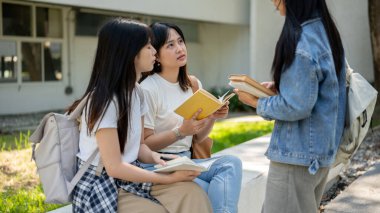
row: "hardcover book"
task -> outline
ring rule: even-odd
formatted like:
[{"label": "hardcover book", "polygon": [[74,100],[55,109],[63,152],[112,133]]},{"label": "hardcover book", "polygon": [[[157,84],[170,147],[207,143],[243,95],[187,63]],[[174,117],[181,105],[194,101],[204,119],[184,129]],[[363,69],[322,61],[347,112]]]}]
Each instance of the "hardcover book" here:
[{"label": "hardcover book", "polygon": [[219,109],[224,105],[225,105],[227,101],[235,95],[235,93],[233,93],[227,94],[230,92],[228,91],[222,96],[218,98],[217,98],[213,95],[207,91],[203,89],[199,89],[175,110],[175,114],[176,113],[186,119],[190,119],[196,111],[201,107],[202,111],[197,118],[198,120],[206,117],[210,115]]},{"label": "hardcover book", "polygon": [[251,94],[259,98],[272,96],[277,94],[276,93],[262,85],[258,82],[246,75],[240,74],[232,74],[234,75],[230,75],[229,80],[230,80],[229,85],[240,90]]},{"label": "hardcover book", "polygon": [[159,164],[155,166],[155,170],[152,171],[157,172],[171,172],[183,170],[188,170],[204,172],[204,171],[208,171],[213,162],[218,159],[210,159],[201,163],[196,163],[187,157],[186,156],[182,156],[166,162],[168,164],[164,166],[163,166]]}]

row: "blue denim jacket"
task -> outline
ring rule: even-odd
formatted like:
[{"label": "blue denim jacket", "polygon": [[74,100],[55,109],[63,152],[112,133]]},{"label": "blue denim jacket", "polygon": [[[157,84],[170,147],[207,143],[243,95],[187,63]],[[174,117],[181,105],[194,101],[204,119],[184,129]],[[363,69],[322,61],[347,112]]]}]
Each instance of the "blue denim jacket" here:
[{"label": "blue denim jacket", "polygon": [[266,98],[258,99],[257,114],[269,120],[274,119],[275,125],[266,155],[271,160],[277,162],[298,165],[308,166],[310,174],[315,174],[320,167],[329,167],[334,161],[343,131],[345,114],[346,95],[345,84],[345,67],[343,66],[338,80],[336,75],[333,57],[331,51],[328,39],[321,20],[318,18],[306,22],[302,24],[302,33],[296,49],[295,57],[293,63],[281,74],[280,89],[280,94]]}]

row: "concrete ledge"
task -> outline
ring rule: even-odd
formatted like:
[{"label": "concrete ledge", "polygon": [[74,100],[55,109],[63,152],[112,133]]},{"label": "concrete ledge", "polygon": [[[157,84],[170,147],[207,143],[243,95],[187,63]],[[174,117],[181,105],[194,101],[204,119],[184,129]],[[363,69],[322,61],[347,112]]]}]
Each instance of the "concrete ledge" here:
[{"label": "concrete ledge", "polygon": [[347,189],[345,190],[333,200],[325,207],[325,213],[359,213],[380,212],[380,189],[379,185],[380,175],[380,163],[377,163],[369,170],[362,176],[349,185]]},{"label": "concrete ledge", "polygon": [[270,139],[270,135],[266,135],[246,142],[236,146],[226,149],[214,154],[214,156],[223,155],[233,155],[238,157],[242,160],[243,170],[242,186],[238,208],[240,213],[260,213],[265,196],[265,192],[267,177],[269,166],[269,161],[264,154],[269,144]]}]

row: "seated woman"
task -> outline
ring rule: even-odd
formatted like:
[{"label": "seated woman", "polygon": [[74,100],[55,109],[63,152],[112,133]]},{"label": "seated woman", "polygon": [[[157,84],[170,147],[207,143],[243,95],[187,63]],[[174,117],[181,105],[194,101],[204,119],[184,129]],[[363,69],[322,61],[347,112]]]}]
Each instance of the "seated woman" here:
[{"label": "seated woman", "polygon": [[[165,23],[156,23],[150,26],[154,35],[153,46],[158,51],[155,65],[152,72],[141,83],[149,108],[148,112],[145,117],[144,132],[145,142],[152,150],[167,153],[190,157],[190,150],[193,138],[197,141],[203,141],[211,131],[216,119],[226,117],[228,113],[228,104],[207,118],[200,120],[195,119],[200,110],[194,115],[192,119],[185,120],[173,111],[177,107],[194,93],[191,87],[202,86],[198,79],[193,76],[189,76],[186,70],[187,57],[187,53],[184,36],[179,27],[173,24]],[[240,159],[233,156],[221,156],[215,161],[207,172],[202,172],[196,181],[207,193],[212,205],[214,212],[237,212],[237,206],[241,188],[242,168]]]},{"label": "seated woman", "polygon": [[82,99],[89,96],[81,117],[81,128],[79,145],[78,162],[79,167],[86,161],[95,150],[99,148],[99,153],[76,186],[73,192],[73,212],[170,212],[212,212],[211,207],[204,191],[191,181],[200,174],[193,171],[180,171],[169,174],[159,174],[142,169],[138,160],[147,163],[155,163],[166,164],[159,158],[163,155],[152,151],[145,145],[142,137],[143,123],[143,117],[147,110],[143,92],[136,82],[141,73],[152,70],[155,59],[156,50],[151,45],[150,29],[147,25],[134,21],[118,18],[108,22],[100,30],[97,51],[89,84],[83,97],[74,103],[68,110],[70,114]]}]

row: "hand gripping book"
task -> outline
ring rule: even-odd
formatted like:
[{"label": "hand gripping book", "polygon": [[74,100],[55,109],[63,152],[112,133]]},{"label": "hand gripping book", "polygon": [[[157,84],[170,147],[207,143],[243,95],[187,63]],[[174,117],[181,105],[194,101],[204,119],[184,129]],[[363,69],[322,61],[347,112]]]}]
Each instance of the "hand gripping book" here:
[{"label": "hand gripping book", "polygon": [[210,115],[222,107],[229,99],[235,95],[235,93],[230,93],[229,95],[227,91],[222,97],[216,98],[215,96],[203,89],[199,89],[190,97],[176,109],[175,108],[175,113],[176,113],[186,119],[190,119],[197,110],[201,107],[202,111],[197,118],[198,120],[206,117]]},{"label": "hand gripping book", "polygon": [[271,90],[262,85],[258,82],[246,75],[240,74],[232,74],[234,75],[230,75],[229,80],[230,80],[229,85],[235,88],[240,90],[251,94],[259,98],[272,96],[277,94]]},{"label": "hand gripping book", "polygon": [[201,163],[196,163],[187,157],[186,156],[182,156],[166,162],[168,164],[164,166],[158,164],[154,166],[156,169],[152,171],[160,173],[162,172],[171,172],[183,170],[188,170],[204,172],[204,171],[208,171],[214,161],[218,160],[216,159],[210,159],[205,161]]}]

